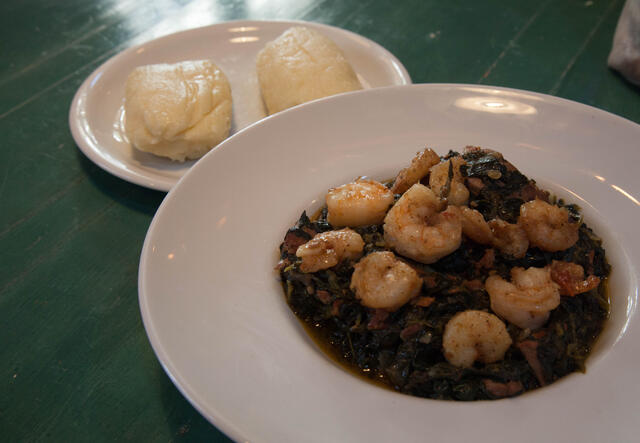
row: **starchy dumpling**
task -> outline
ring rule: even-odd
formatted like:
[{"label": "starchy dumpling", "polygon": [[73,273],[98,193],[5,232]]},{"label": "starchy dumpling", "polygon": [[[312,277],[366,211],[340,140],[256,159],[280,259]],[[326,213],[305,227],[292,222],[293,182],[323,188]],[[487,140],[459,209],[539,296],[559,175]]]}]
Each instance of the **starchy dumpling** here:
[{"label": "starchy dumpling", "polygon": [[257,72],[263,99],[269,113],[272,114],[296,105],[319,98],[363,88],[353,69],[338,46],[327,37],[316,31],[305,27],[294,27],[289,29],[273,41],[268,43],[259,53],[257,59]]},{"label": "starchy dumpling", "polygon": [[198,60],[169,64],[161,64],[142,66],[133,70],[126,81],[125,102],[125,132],[132,145],[139,150],[178,161],[200,158],[229,135],[231,122],[232,102],[230,85],[225,75],[215,64],[208,60]]}]

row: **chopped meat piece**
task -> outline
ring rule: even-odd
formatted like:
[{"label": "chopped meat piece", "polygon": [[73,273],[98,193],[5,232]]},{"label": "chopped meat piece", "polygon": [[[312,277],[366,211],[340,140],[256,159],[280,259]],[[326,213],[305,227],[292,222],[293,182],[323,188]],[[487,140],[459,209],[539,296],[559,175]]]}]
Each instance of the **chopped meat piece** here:
[{"label": "chopped meat piece", "polygon": [[413,303],[415,305],[423,307],[427,307],[431,305],[435,300],[435,297],[422,296],[421,297],[417,297]]},{"label": "chopped meat piece", "polygon": [[471,290],[481,290],[485,287],[482,281],[478,279],[474,279],[472,280],[468,280],[464,281],[463,285],[468,289]]},{"label": "chopped meat piece", "polygon": [[340,313],[340,307],[343,303],[343,301],[339,299],[338,299],[333,302],[332,307],[331,314],[334,316],[338,316]]},{"label": "chopped meat piece", "polygon": [[533,183],[530,182],[524,186],[514,193],[509,196],[515,198],[519,198],[525,202],[537,199],[539,199],[549,203],[549,192],[541,190]]},{"label": "chopped meat piece", "polygon": [[305,232],[300,229],[290,229],[286,234],[281,248],[290,254],[295,254],[299,246],[309,241],[312,237]]},{"label": "chopped meat piece", "polygon": [[406,327],[402,330],[400,334],[400,338],[405,341],[410,338],[417,334],[423,327],[421,324],[415,323]]},{"label": "chopped meat piece", "polygon": [[484,379],[483,381],[486,389],[493,397],[498,398],[510,397],[516,395],[524,391],[523,384],[519,381],[509,381],[505,383],[497,382],[490,379]]},{"label": "chopped meat piece", "polygon": [[493,267],[493,265],[495,258],[495,253],[494,249],[490,248],[491,249],[486,249],[484,254],[481,259],[477,262],[476,263],[476,268],[484,268],[489,269]]},{"label": "chopped meat piece", "polygon": [[331,295],[328,291],[324,290],[319,290],[315,293],[317,297],[322,303],[327,304],[331,303],[332,299]]},{"label": "chopped meat piece", "polygon": [[533,371],[537,379],[541,386],[545,386],[546,384],[543,368],[539,360],[537,352],[539,342],[532,340],[526,340],[517,344],[517,346],[520,350],[529,364]]},{"label": "chopped meat piece", "polygon": [[435,274],[429,274],[427,275],[421,275],[423,282],[424,286],[429,289],[434,288],[437,286],[437,279]]},{"label": "chopped meat piece", "polygon": [[384,309],[374,309],[373,314],[367,326],[368,330],[377,330],[384,329],[388,326],[385,322],[389,316],[389,312]]}]

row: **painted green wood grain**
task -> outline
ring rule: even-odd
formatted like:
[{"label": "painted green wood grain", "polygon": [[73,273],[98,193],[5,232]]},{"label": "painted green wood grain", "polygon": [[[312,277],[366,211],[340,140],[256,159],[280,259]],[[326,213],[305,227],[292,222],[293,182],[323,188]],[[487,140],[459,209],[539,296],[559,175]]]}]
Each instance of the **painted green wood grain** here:
[{"label": "painted green wood grain", "polygon": [[[12,109],[31,97],[74,74],[78,69],[82,69],[87,63],[95,64],[104,61],[127,46],[122,43],[128,41],[143,30],[156,24],[163,19],[162,9],[151,6],[153,3],[130,1],[119,4],[119,10],[104,9],[105,13],[100,15],[97,10],[87,14],[78,14],[73,12],[73,8],[68,11],[71,17],[61,23],[49,20],[48,16],[42,16],[42,24],[30,22],[25,28],[28,35],[40,34],[35,29],[42,26],[46,29],[54,24],[56,28],[48,32],[58,32],[59,38],[53,38],[45,34],[35,45],[29,44],[33,39],[26,39],[26,44],[16,37],[11,39],[17,43],[18,48],[12,52],[25,55],[14,62],[14,66],[0,76],[0,93],[3,98],[0,110],[0,115]],[[136,27],[127,26],[131,16],[137,17]],[[100,2],[83,2],[96,8]],[[175,13],[175,8],[167,7],[165,13]],[[45,50],[36,51],[41,45],[45,45]],[[70,29],[68,33],[69,37],[65,37],[65,29]],[[75,21],[80,23],[74,30]],[[69,20],[72,24],[67,28]]]},{"label": "painted green wood grain", "polygon": [[9,441],[54,440],[228,441],[193,409],[172,384],[154,356],[141,323],[137,298],[137,272],[139,256],[146,230],[164,194],[135,186],[103,172],[78,152],[67,127],[67,112],[75,90],[92,70],[119,50],[164,32],[235,19],[302,19],[334,25],[362,34],[389,49],[405,64],[415,82],[452,82],[493,84],[550,93],[596,106],[640,122],[640,93],[605,66],[622,0],[561,1],[463,0],[408,0],[401,2],[342,0],[215,1],[195,0],[141,2],[132,0],[70,1],[29,0],[0,3],[0,15],[11,25],[0,28],[0,41],[4,64],[0,65],[0,363],[0,435]]},{"label": "painted green wood grain", "polygon": [[[185,5],[175,1],[145,2],[129,0],[116,3],[116,8],[110,8],[99,2],[84,2],[94,5],[92,11],[78,15],[69,7],[69,17],[55,28],[60,32],[60,26],[70,30],[67,37],[48,40],[46,35],[36,39],[11,37],[18,47],[11,49],[10,54],[19,55],[18,61],[10,63],[8,69],[0,73],[0,116],[10,112],[41,92],[58,84],[89,63],[95,67],[120,51],[135,44],[147,41],[154,37],[189,28],[238,19],[255,18],[285,19],[309,9],[310,5],[323,3],[309,0],[292,0],[275,2],[276,8],[269,2],[263,7],[248,11],[246,7],[236,7],[244,2],[224,2],[192,1]],[[23,33],[32,36],[41,33],[41,26],[48,30],[51,25],[46,15],[38,15],[34,21],[30,21]],[[47,50],[34,50],[34,45],[46,45]]]},{"label": "painted green wood grain", "polygon": [[[492,61],[498,57],[503,48],[503,44],[514,36],[536,10],[538,2],[515,2],[493,1],[474,2],[454,0],[445,2],[413,2],[409,14],[402,8],[394,8],[390,10],[382,3],[372,5],[372,17],[356,31],[371,36],[399,57],[410,73],[415,83],[475,83]],[[376,20],[375,17],[385,17],[384,21]],[[355,23],[363,21],[360,17]]]},{"label": "painted green wood grain", "polygon": [[[9,396],[14,399],[25,396],[54,409],[34,409],[28,404],[2,404],[2,410],[23,409],[10,423],[19,430],[31,428],[32,435],[49,436],[61,441],[73,436],[80,429],[88,438],[91,434],[120,436],[136,422],[138,426],[158,426],[174,411],[166,411],[161,395],[176,395],[165,392],[170,386],[162,382],[162,390],[158,391],[158,378],[161,372],[142,331],[137,304],[136,286],[137,262],[141,241],[138,232],[144,232],[148,223],[148,216],[114,204],[107,211],[109,229],[104,231],[105,223],[89,224],[57,252],[55,259],[41,265],[33,274],[33,278],[13,288],[10,292],[28,298],[15,308],[18,314],[27,302],[31,305],[29,324],[22,324],[9,309],[8,316],[16,320],[6,326],[16,336],[0,354],[2,361],[11,361],[15,388],[21,390],[21,396]],[[102,269],[105,263],[111,263],[119,272],[106,272]],[[149,427],[137,435],[151,435],[156,431]],[[29,352],[25,353],[22,348],[29,342]],[[43,390],[43,380],[50,386]],[[68,267],[69,262],[75,264],[73,269]],[[150,413],[156,420],[148,420]]]},{"label": "painted green wood grain", "polygon": [[5,362],[0,373],[8,388],[3,387],[0,397],[0,428],[3,434],[27,439],[84,440],[103,434],[106,439],[147,436],[176,439],[205,434],[212,438],[226,439],[202,418],[182,397],[164,374],[150,348],[140,321],[137,300],[137,269],[140,250],[148,224],[164,194],[131,185],[104,172],[84,158],[75,146],[66,127],[68,106],[71,95],[88,72],[57,87],[0,121],[0,133],[4,134],[3,165],[12,165],[4,171],[0,213],[3,229],[0,235],[0,248],[3,252],[0,274],[0,323],[3,333],[0,361]]},{"label": "painted green wood grain", "polygon": [[606,60],[611,49],[611,37],[617,23],[619,15],[618,11],[613,11],[608,14],[591,38],[559,84],[554,94],[569,99],[578,101],[619,115],[636,122],[640,124],[640,88],[624,80],[620,75],[606,67],[602,60]]},{"label": "painted green wood grain", "polygon": [[[163,373],[150,348],[140,322],[137,300],[136,279],[139,253],[150,216],[145,209],[148,200],[160,201],[156,196],[143,195],[153,192],[134,187],[124,195],[117,193],[118,181],[95,167],[88,166],[88,172],[100,188],[107,185],[108,194],[92,196],[107,203],[93,218],[79,227],[73,236],[55,248],[50,257],[30,272],[28,279],[22,279],[1,294],[2,329],[5,333],[0,351],[0,360],[7,363],[2,369],[2,380],[10,380],[9,389],[0,399],[2,427],[12,435],[38,436],[61,441],[69,439],[85,440],[95,435],[108,435],[119,438],[129,433],[136,436],[165,435],[194,428],[217,434],[180,396]],[[112,269],[103,269],[107,262]]]},{"label": "painted green wood grain", "polygon": [[622,0],[606,2],[587,2],[580,0],[572,0],[564,2],[544,2],[539,15],[530,23],[525,32],[513,39],[505,49],[498,63],[487,71],[480,80],[482,83],[497,84],[509,83],[513,87],[548,93],[553,93],[571,67],[575,57],[579,57],[584,45],[590,40],[608,14],[619,12],[623,2]]}]

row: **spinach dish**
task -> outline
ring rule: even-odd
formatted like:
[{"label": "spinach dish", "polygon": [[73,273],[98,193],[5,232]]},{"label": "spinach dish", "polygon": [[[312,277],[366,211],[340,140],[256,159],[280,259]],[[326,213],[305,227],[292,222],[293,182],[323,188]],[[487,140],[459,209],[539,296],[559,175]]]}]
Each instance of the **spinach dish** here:
[{"label": "spinach dish", "polygon": [[281,259],[277,267],[288,304],[322,348],[343,366],[385,386],[406,394],[435,399],[464,400],[495,399],[514,396],[549,384],[570,373],[585,370],[585,361],[610,312],[606,284],[610,270],[600,238],[584,222],[577,206],[556,199],[521,173],[498,152],[476,147],[466,147],[462,155],[452,151],[443,157],[428,148],[416,155],[408,166],[387,184],[365,178],[328,190],[325,206],[310,219],[304,212],[280,245]]}]

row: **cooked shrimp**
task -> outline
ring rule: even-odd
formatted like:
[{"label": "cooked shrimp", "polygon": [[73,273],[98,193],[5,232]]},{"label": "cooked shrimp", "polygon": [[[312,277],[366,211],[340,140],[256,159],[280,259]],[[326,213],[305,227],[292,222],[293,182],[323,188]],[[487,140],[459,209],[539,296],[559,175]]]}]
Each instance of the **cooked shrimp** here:
[{"label": "cooked shrimp", "polygon": [[503,253],[511,256],[515,258],[521,258],[525,256],[529,243],[526,233],[520,225],[515,224],[511,224],[501,219],[496,219],[486,222],[479,211],[463,206],[461,207],[462,223],[462,233],[477,243],[484,245],[491,245],[498,249]]},{"label": "cooked shrimp", "polygon": [[383,252],[374,252],[361,259],[356,265],[352,276],[350,288],[354,291],[357,298],[361,300],[362,305],[372,308],[383,308],[390,311],[395,311],[420,293],[423,282],[416,271],[408,265],[400,260],[390,251]]},{"label": "cooked shrimp", "polygon": [[492,233],[492,244],[502,252],[515,258],[522,258],[525,256],[529,246],[529,241],[525,230],[518,224],[511,224],[501,219],[495,219],[488,222],[490,228]]},{"label": "cooked shrimp", "polygon": [[575,263],[553,260],[550,267],[552,280],[559,285],[561,295],[573,296],[577,294],[583,293],[598,287],[600,283],[600,278],[591,274],[585,278],[583,266]]},{"label": "cooked shrimp", "polygon": [[547,321],[550,311],[556,308],[560,303],[560,295],[557,284],[551,280],[549,267],[541,268],[527,268],[516,267],[511,269],[511,278],[512,282],[508,282],[498,275],[489,276],[485,282],[485,288],[490,296],[491,308],[496,314],[523,329],[535,329],[541,326]]},{"label": "cooked shrimp", "polygon": [[462,205],[461,210],[462,233],[475,242],[484,245],[488,245],[492,243],[493,239],[493,234],[488,224],[485,220],[482,214],[478,211]]},{"label": "cooked shrimp", "polygon": [[523,204],[520,208],[520,216],[518,222],[524,229],[531,244],[543,250],[553,252],[565,250],[574,245],[578,239],[578,234],[579,224],[569,222],[569,213],[567,209],[552,205],[541,200],[537,199]]},{"label": "cooked shrimp", "polygon": [[443,204],[430,189],[422,184],[416,183],[407,191],[403,195],[388,212],[384,221],[384,238],[387,244],[399,254],[426,264],[432,263],[456,250],[460,246],[462,229],[458,208],[449,207],[444,211],[438,212]]},{"label": "cooked shrimp", "polygon": [[467,310],[454,315],[445,326],[443,337],[443,344],[444,356],[452,365],[460,367],[471,367],[476,360],[485,363],[492,363],[503,359],[507,349],[512,345],[512,340],[503,321],[494,315],[486,312],[475,310]]},{"label": "cooked shrimp", "polygon": [[[446,198],[449,204],[456,205],[463,205],[467,203],[469,196],[469,192],[464,183],[464,179],[461,174],[460,167],[467,164],[461,156],[455,156],[432,167],[430,171],[429,183],[429,187],[433,190],[435,194],[442,198]],[[450,169],[453,173],[450,180]],[[449,183],[448,192],[446,188]]]},{"label": "cooked shrimp", "polygon": [[408,167],[401,170],[398,174],[391,189],[392,192],[396,194],[402,194],[414,184],[419,182],[424,177],[428,174],[432,166],[437,164],[440,162],[440,158],[431,148],[426,148],[424,151],[420,152],[413,158],[411,163]]},{"label": "cooked shrimp", "polygon": [[366,179],[359,179],[354,182],[330,189],[325,197],[328,211],[327,220],[334,227],[350,226],[355,227],[382,223],[389,207],[393,204],[394,198],[393,192],[377,181]]},{"label": "cooked shrimp", "polygon": [[347,228],[339,230],[329,231],[317,234],[308,242],[298,247],[295,255],[303,260],[300,266],[302,272],[309,273],[333,267],[343,260],[355,260],[361,256],[364,246],[364,242],[361,236],[356,232],[350,229]]}]

